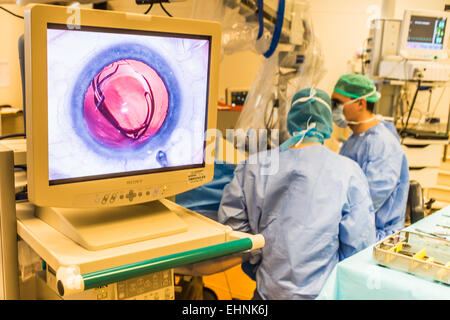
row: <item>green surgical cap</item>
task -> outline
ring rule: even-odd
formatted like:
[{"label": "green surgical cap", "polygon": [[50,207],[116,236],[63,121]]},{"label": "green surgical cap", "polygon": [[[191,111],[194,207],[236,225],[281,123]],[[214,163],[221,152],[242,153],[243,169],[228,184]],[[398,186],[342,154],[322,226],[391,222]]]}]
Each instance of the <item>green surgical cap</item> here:
[{"label": "green surgical cap", "polygon": [[[313,98],[305,102],[295,102],[300,98],[310,96],[310,88],[309,88],[298,91],[294,96],[292,100],[292,105],[287,117],[287,129],[292,136],[296,132],[298,132],[307,129],[308,121],[311,123],[316,123],[316,129],[322,135],[324,139],[330,138],[333,128],[333,124],[331,110],[328,109],[326,105]],[[319,98],[331,106],[330,96],[322,90],[318,89],[315,89],[316,93],[315,97]]]},{"label": "green surgical cap", "polygon": [[[347,74],[341,76],[335,86],[334,91],[340,94],[344,95],[353,99],[356,99],[368,94],[376,89],[374,84],[372,80],[366,76],[361,74]],[[371,102],[376,102],[380,98],[379,93],[375,92],[367,98],[366,96],[366,101]]]}]

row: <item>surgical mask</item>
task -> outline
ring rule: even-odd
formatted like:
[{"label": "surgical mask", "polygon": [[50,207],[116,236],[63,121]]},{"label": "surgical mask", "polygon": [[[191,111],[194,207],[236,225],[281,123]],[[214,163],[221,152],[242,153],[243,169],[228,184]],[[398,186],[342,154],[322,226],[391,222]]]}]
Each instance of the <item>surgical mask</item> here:
[{"label": "surgical mask", "polygon": [[333,121],[337,126],[341,128],[345,128],[349,125],[356,125],[369,122],[372,121],[378,117],[374,116],[368,119],[361,121],[355,122],[357,121],[347,121],[343,113],[345,105],[347,105],[368,97],[375,93],[377,93],[378,94],[375,89],[373,91],[365,95],[355,99],[345,102],[347,103],[341,104],[337,104],[334,108],[332,114]]},{"label": "surgical mask", "polygon": [[348,123],[343,113],[343,104],[339,104],[333,109],[332,116],[333,121],[338,127],[342,128],[346,128],[348,125]]}]

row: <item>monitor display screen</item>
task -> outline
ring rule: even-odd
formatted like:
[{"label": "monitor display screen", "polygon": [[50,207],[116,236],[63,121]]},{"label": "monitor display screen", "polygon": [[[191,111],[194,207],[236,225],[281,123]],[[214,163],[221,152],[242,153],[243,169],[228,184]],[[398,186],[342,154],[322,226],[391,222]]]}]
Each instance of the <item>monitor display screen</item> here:
[{"label": "monitor display screen", "polygon": [[438,50],[442,50],[444,41],[447,18],[443,17],[433,17],[425,16],[411,15],[408,35],[406,44],[406,48],[411,49],[419,49]]},{"label": "monitor display screen", "polygon": [[208,101],[211,43],[211,37],[193,35],[92,27],[70,28],[66,25],[47,24],[48,143],[49,184],[53,185],[199,167],[205,167],[204,151]]}]

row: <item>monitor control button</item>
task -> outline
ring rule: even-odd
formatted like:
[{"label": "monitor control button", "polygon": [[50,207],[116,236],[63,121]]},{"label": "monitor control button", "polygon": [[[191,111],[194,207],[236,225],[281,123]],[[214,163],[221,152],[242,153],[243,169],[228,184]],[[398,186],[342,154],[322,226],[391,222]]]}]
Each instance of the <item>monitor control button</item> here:
[{"label": "monitor control button", "polygon": [[118,193],[113,193],[110,198],[110,203],[112,203],[116,200],[117,194]]},{"label": "monitor control button", "polygon": [[108,200],[109,196],[109,194],[105,194],[101,202],[102,204],[106,204]]},{"label": "monitor control button", "polygon": [[128,194],[125,195],[125,197],[129,199],[130,202],[134,200],[134,198],[138,195],[132,190],[130,190]]}]

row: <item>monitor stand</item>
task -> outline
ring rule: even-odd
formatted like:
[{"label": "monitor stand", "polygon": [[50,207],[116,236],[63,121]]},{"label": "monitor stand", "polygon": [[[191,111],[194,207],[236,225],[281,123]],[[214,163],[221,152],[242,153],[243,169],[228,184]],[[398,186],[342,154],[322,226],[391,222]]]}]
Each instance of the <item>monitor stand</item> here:
[{"label": "monitor stand", "polygon": [[171,211],[159,201],[155,201],[147,203],[122,207],[77,209],[71,208],[36,207],[36,216],[69,238],[88,250],[95,251],[141,241],[170,235],[187,231],[187,225],[178,215]]}]

